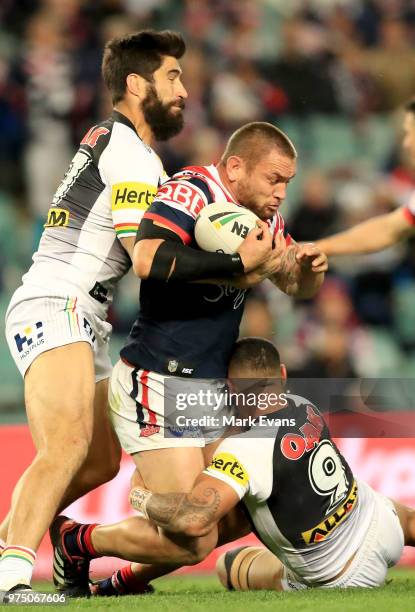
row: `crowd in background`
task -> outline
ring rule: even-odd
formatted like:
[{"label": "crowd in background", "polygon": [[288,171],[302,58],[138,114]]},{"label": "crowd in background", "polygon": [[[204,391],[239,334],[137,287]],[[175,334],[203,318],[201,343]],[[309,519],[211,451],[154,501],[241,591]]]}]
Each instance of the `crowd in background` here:
[{"label": "crowd in background", "polygon": [[[188,163],[210,163],[217,160],[227,136],[241,124],[254,120],[267,120],[287,131],[299,150],[299,171],[282,209],[291,235],[298,241],[314,240],[406,203],[414,185],[414,171],[400,149],[401,106],[415,93],[415,6],[414,0],[167,0],[1,0],[0,11],[0,309],[2,314],[36,247],[51,199],[83,134],[94,123],[108,116],[112,106],[101,80],[100,67],[103,45],[107,39],[146,27],[177,29],[184,34],[189,49],[182,61],[184,82],[189,94],[186,110],[186,126],[181,134],[158,149],[168,173]],[[298,304],[265,284],[249,300],[242,333],[269,337],[276,342],[289,368],[298,375],[313,377],[386,376],[411,376],[415,371],[415,249],[411,242],[375,255],[333,260],[329,277],[315,300]],[[128,330],[137,308],[137,281],[131,276],[123,283],[110,315],[120,342]],[[7,348],[0,349],[0,373],[7,360]]]}]

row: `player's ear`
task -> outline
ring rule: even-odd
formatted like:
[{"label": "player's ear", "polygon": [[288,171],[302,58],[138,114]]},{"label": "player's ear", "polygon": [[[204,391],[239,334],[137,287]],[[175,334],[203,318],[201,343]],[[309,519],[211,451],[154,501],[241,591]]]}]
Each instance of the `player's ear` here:
[{"label": "player's ear", "polygon": [[141,100],[145,98],[147,93],[147,82],[142,76],[135,73],[129,73],[126,79],[126,88],[127,92]]},{"label": "player's ear", "polygon": [[282,386],[285,386],[287,379],[287,369],[285,365],[286,364],[281,363],[280,366],[280,376],[282,384]]},{"label": "player's ear", "polygon": [[240,157],[235,155],[231,155],[226,161],[226,170],[229,180],[232,182],[239,181],[245,171],[245,164],[244,160]]}]

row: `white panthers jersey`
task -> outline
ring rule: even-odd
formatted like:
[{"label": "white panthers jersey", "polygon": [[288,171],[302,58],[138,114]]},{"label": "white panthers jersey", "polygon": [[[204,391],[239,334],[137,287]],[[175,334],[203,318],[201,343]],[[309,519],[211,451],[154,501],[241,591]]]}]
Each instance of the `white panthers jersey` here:
[{"label": "white panthers jersey", "polygon": [[33,257],[33,264],[23,279],[23,288],[17,291],[21,296],[27,294],[50,296],[63,294],[76,295],[80,303],[103,318],[112,300],[114,286],[128,270],[131,264],[130,258],[118,238],[135,237],[142,215],[150,204],[163,178],[163,167],[157,154],[140,139],[132,123],[118,111],[114,111],[109,119],[91,128],[84,137],[63,180],[54,195],[38,250]]},{"label": "white panthers jersey", "polygon": [[363,542],[374,512],[374,495],[370,495],[371,489],[357,483],[350,468],[331,439],[328,428],[316,407],[300,396],[287,395],[287,406],[271,414],[261,415],[248,432],[225,439],[219,446],[205,473],[226,482],[243,500],[255,534],[270,551],[304,583],[311,585],[332,580],[344,567]]}]

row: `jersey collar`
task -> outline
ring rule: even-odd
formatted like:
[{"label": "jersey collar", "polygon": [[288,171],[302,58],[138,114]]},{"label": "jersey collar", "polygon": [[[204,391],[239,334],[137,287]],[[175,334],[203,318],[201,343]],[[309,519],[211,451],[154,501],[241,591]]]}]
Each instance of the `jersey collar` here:
[{"label": "jersey collar", "polygon": [[140,136],[138,134],[134,125],[125,115],[118,111],[114,109],[112,112],[111,117],[114,121],[121,123],[126,126],[132,129],[137,135],[140,139],[141,140]]},{"label": "jersey collar", "polygon": [[[276,410],[272,412],[261,415],[260,416],[264,419],[271,420],[271,421],[276,418],[284,418],[282,417],[281,416],[281,412],[282,413],[288,409],[296,409],[296,405],[294,401],[287,395],[286,394],[287,405],[282,408]],[[258,424],[259,420],[259,414],[254,420],[255,424]]]},{"label": "jersey collar", "polygon": [[216,166],[212,164],[213,165],[205,166],[205,167],[208,172],[216,183],[218,183],[221,188],[224,192],[230,201],[239,204],[235,199],[228,189],[225,187],[221,179],[218,171]]}]

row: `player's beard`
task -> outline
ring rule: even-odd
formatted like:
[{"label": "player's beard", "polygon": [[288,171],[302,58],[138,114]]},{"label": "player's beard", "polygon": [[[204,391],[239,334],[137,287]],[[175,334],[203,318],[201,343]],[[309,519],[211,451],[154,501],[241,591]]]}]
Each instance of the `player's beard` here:
[{"label": "player's beard", "polygon": [[184,120],[182,111],[174,113],[171,110],[173,106],[179,106],[184,110],[185,104],[183,100],[171,102],[167,104],[163,103],[158,96],[156,89],[152,84],[149,83],[146,96],[142,102],[142,108],[145,119],[152,131],[157,141],[164,141],[169,139],[179,133],[183,129]]}]

